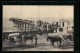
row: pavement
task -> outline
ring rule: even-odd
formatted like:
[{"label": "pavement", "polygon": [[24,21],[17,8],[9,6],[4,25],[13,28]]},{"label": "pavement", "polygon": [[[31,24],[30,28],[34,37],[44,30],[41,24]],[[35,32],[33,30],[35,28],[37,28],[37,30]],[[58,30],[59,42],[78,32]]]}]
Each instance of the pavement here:
[{"label": "pavement", "polygon": [[14,43],[13,46],[14,44],[13,48],[9,43],[9,40],[4,40],[2,43],[3,46],[2,47],[3,51],[74,51],[74,46],[63,46],[59,47],[59,46],[55,41],[54,45],[55,43],[55,46],[52,46],[50,41],[48,41],[46,40],[46,36],[44,35],[40,35],[42,36],[38,35],[38,39],[37,43],[39,44],[35,45],[35,40],[34,38],[33,43],[29,40],[26,41],[26,45],[25,46],[23,41],[23,46],[18,46],[18,43]]}]

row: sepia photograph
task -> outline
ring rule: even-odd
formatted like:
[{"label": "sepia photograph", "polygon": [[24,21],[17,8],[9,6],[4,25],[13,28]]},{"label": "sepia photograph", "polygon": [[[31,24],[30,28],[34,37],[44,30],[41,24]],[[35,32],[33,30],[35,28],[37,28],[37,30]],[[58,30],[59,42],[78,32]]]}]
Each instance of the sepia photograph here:
[{"label": "sepia photograph", "polygon": [[3,5],[3,16],[2,20],[3,19],[2,26],[3,30],[2,28],[2,51],[74,51],[74,5]]}]

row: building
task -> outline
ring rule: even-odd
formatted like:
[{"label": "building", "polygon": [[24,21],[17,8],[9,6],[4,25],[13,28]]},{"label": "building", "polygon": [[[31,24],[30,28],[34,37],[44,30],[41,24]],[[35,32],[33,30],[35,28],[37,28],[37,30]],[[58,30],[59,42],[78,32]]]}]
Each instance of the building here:
[{"label": "building", "polygon": [[20,30],[18,31],[27,31],[34,30],[35,26],[34,21],[30,20],[26,20],[13,18],[10,18],[10,21],[13,21],[14,24],[18,24],[17,25]]},{"label": "building", "polygon": [[37,27],[43,27],[43,21],[39,20],[38,22],[37,20]]},{"label": "building", "polygon": [[63,33],[64,32],[72,30],[73,25],[73,21],[67,20],[62,20],[58,21],[58,29],[57,29],[59,33],[61,28]]}]

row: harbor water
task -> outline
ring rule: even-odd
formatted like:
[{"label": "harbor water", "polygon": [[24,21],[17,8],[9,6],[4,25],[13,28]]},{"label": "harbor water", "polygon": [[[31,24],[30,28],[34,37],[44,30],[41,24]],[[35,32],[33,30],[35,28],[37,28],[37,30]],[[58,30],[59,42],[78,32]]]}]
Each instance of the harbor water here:
[{"label": "harbor water", "polygon": [[3,21],[3,32],[17,32],[18,28],[16,27],[13,26],[17,26],[11,21],[8,20],[10,19],[4,18]]}]

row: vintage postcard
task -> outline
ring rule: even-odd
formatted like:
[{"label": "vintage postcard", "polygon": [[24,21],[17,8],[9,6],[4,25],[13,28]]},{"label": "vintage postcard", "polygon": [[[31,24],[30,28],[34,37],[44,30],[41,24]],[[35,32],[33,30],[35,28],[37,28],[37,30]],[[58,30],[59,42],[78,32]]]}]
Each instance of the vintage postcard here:
[{"label": "vintage postcard", "polygon": [[3,28],[2,32],[3,30],[2,35],[2,50],[5,51],[74,51],[74,5],[3,5]]}]

